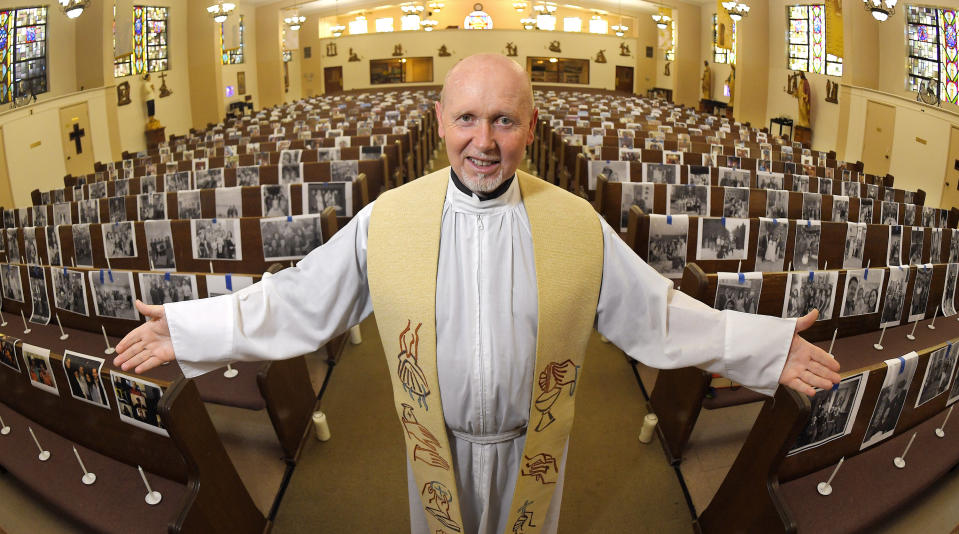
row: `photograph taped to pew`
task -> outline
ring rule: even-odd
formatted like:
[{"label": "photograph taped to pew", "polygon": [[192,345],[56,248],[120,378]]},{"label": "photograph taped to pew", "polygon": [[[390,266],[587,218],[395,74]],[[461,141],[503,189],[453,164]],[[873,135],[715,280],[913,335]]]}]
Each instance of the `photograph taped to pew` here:
[{"label": "photograph taped to pew", "polygon": [[597,176],[602,175],[606,178],[608,182],[630,182],[630,163],[626,161],[596,160],[592,160],[588,162],[588,186],[589,190],[596,190]]},{"label": "photograph taped to pew", "polygon": [[237,218],[243,216],[242,209],[242,188],[238,187],[225,187],[214,190],[215,204],[215,213],[217,218]]},{"label": "photograph taped to pew", "polygon": [[897,225],[898,223],[899,204],[895,202],[882,201],[881,205],[880,220],[880,224],[893,225]]},{"label": "photograph taped to pew", "polygon": [[860,186],[859,182],[849,181],[842,181],[841,184],[841,192],[843,196],[852,197],[860,197]]},{"label": "photograph taped to pew", "polygon": [[849,198],[842,196],[832,196],[832,211],[831,222],[848,222],[849,206]]},{"label": "photograph taped to pew", "polygon": [[21,373],[19,362],[18,351],[16,346],[19,341],[18,339],[7,336],[3,336],[0,340],[0,363],[18,373]]},{"label": "photograph taped to pew", "polygon": [[178,219],[197,219],[202,218],[201,207],[201,202],[200,191],[196,190],[182,191],[177,192]]},{"label": "photograph taped to pew", "polygon": [[724,187],[723,217],[748,218],[750,188],[745,187]]},{"label": "photograph taped to pew", "polygon": [[14,228],[10,228],[5,230],[7,246],[7,258],[10,263],[20,263],[21,261],[20,249],[17,235],[18,231]]},{"label": "photograph taped to pew", "polygon": [[898,266],[902,264],[901,260],[902,250],[903,226],[899,225],[889,225],[889,235],[887,247],[887,266]]},{"label": "photograph taped to pew", "polygon": [[260,185],[261,199],[261,212],[263,217],[287,216],[292,214],[291,209],[291,197],[289,184]]},{"label": "photograph taped to pew", "polygon": [[917,213],[916,204],[904,204],[904,213],[903,224],[906,226],[912,226],[917,224],[916,217]]},{"label": "photograph taped to pew", "polygon": [[239,219],[193,219],[190,221],[191,227],[193,258],[199,260],[242,260],[241,236]]},{"label": "photograph taped to pew", "polygon": [[821,220],[821,212],[822,196],[817,193],[803,193],[802,202],[801,218],[808,220]]},{"label": "photograph taped to pew", "polygon": [[144,229],[147,246],[148,255],[150,262],[151,270],[168,271],[175,270],[176,265],[172,234],[171,224],[169,220],[162,220],[158,221],[146,221],[144,224]]},{"label": "photograph taped to pew", "polygon": [[236,178],[237,186],[256,186],[260,185],[259,170],[259,166],[239,166],[236,171]]},{"label": "photograph taped to pew", "polygon": [[298,149],[288,149],[280,151],[280,166],[284,165],[297,164],[301,162],[302,150]]},{"label": "photograph taped to pew", "polygon": [[166,173],[164,176],[164,192],[168,193],[171,192],[185,191],[191,189],[191,171],[180,171],[182,172],[170,173]]},{"label": "photograph taped to pew", "polygon": [[314,249],[322,244],[322,238],[321,219],[319,215],[300,215],[292,216],[260,219],[260,227],[264,259],[268,261],[291,260],[301,259]]},{"label": "photograph taped to pew", "polygon": [[619,148],[619,161],[636,161],[638,162],[642,160],[642,149],[636,148]]},{"label": "photograph taped to pew", "polygon": [[24,243],[25,263],[35,265],[40,265],[40,260],[38,246],[36,240],[36,227],[23,227]]},{"label": "photograph taped to pew", "polygon": [[[818,180],[819,183],[818,192],[823,195],[833,195],[833,180],[829,178],[821,177]],[[843,195],[842,198],[845,198],[847,202],[849,197]]]},{"label": "photograph taped to pew", "polygon": [[157,192],[156,176],[141,176],[140,179],[140,189],[139,194],[146,194],[153,193]]},{"label": "photograph taped to pew", "polygon": [[929,206],[923,206],[921,214],[921,226],[926,227],[936,227],[936,221],[937,209]]},{"label": "photograph taped to pew", "polygon": [[859,199],[859,222],[870,224],[874,221],[874,200],[870,199]]},{"label": "photograph taped to pew", "polygon": [[302,195],[303,206],[301,211],[305,214],[319,214],[328,207],[335,207],[337,217],[351,217],[353,213],[353,187],[351,182],[309,182],[302,185],[304,190]]},{"label": "photograph taped to pew", "polygon": [[634,204],[645,214],[649,214],[655,212],[654,194],[654,184],[650,183],[629,182],[622,184],[621,201],[621,220],[620,231],[625,232],[628,228],[629,211]]},{"label": "photograph taped to pew", "polygon": [[118,222],[101,225],[101,229],[103,236],[103,242],[105,254],[107,258],[132,258],[137,257],[137,251],[134,226],[132,221]]},{"label": "photograph taped to pew", "polygon": [[673,215],[690,215],[709,216],[710,208],[710,187],[693,185],[672,185],[667,185],[667,213]]},{"label": "photograph taped to pew", "polygon": [[719,272],[717,276],[717,287],[714,308],[721,310],[730,310],[755,314],[757,311],[761,293],[763,277],[761,272],[738,273]]},{"label": "photograph taped to pew", "polygon": [[89,224],[77,224],[71,226],[74,249],[74,262],[76,266],[93,267],[92,241]]},{"label": "photograph taped to pew", "polygon": [[647,263],[664,276],[670,278],[677,278],[681,277],[686,264],[689,220],[687,215],[661,215],[651,214],[649,218],[649,235]]},{"label": "photograph taped to pew", "polygon": [[880,323],[880,328],[890,327],[899,325],[901,319],[910,269],[901,267],[888,268],[888,280]]},{"label": "photograph taped to pew", "polygon": [[644,148],[647,150],[653,150],[664,151],[664,142],[662,139],[646,138],[644,141]]},{"label": "photograph taped to pew", "polygon": [[[680,184],[680,164],[643,163],[643,181],[646,182],[664,184]],[[624,178],[617,180],[613,180],[607,177],[611,181],[620,181],[625,182],[630,181],[628,164],[627,162],[625,172],[615,169],[617,175]],[[606,169],[604,168],[601,174],[606,174]]]},{"label": "photograph taped to pew", "polygon": [[88,271],[91,289],[93,293],[94,310],[97,316],[131,320],[139,320],[140,316],[134,305],[135,293],[132,273],[127,271],[116,271],[100,269]]},{"label": "photograph taped to pew", "polygon": [[32,309],[29,321],[35,323],[44,325],[49,324],[51,316],[51,310],[47,290],[45,271],[43,267],[37,266],[29,266],[28,270],[31,295]]},{"label": "photograph taped to pew", "polygon": [[62,363],[72,397],[86,403],[98,406],[109,410],[110,406],[105,385],[102,380],[102,370],[104,359],[74,352],[65,349]]},{"label": "photograph taped to pew", "polygon": [[710,186],[711,184],[711,172],[710,167],[699,165],[689,165],[688,168],[687,182],[689,185]]},{"label": "photograph taped to pew", "polygon": [[57,266],[61,265],[61,246],[59,234],[56,226],[45,226],[47,251],[47,257],[49,265],[53,266]]},{"label": "photograph taped to pew", "polygon": [[117,402],[120,419],[124,422],[143,429],[169,437],[168,433],[164,428],[158,412],[158,405],[165,389],[153,382],[125,374],[117,370],[111,370],[110,375]]},{"label": "photograph taped to pew", "polygon": [[714,218],[700,217],[696,259],[738,260],[746,259],[748,255],[746,250],[749,240],[749,219],[731,218]]},{"label": "photograph taped to pew", "polygon": [[786,245],[788,230],[788,221],[766,218],[759,218],[759,223],[756,254],[755,270],[759,272],[775,272],[782,271],[784,266]]},{"label": "photograph taped to pew", "polygon": [[797,220],[795,226],[795,237],[792,262],[794,270],[805,270],[803,271],[815,270],[819,268],[819,254],[821,235],[821,222],[817,220]]},{"label": "photograph taped to pew", "polygon": [[192,274],[152,273],[138,272],[141,299],[148,305],[157,305],[192,300],[196,300],[198,296],[196,276]]},{"label": "photograph taped to pew", "polygon": [[72,223],[72,210],[71,203],[56,203],[53,207],[53,217],[55,225],[68,225]]},{"label": "photograph taped to pew", "polygon": [[923,239],[924,237],[924,228],[920,227],[911,227],[910,239],[909,260],[909,265],[918,265],[922,264]]},{"label": "photograph taped to pew", "polygon": [[340,182],[353,182],[358,178],[359,172],[358,160],[339,160],[341,161],[330,161],[331,181]]},{"label": "photograph taped to pew", "polygon": [[12,300],[23,303],[24,299],[21,275],[20,274],[20,265],[0,264],[0,279],[2,279],[3,298]]},{"label": "photograph taped to pew", "polygon": [[250,286],[254,283],[252,276],[239,276],[230,274],[228,275],[205,275],[206,279],[207,297],[215,297],[233,293]]},{"label": "photograph taped to pew", "polygon": [[37,388],[52,394],[59,396],[56,382],[49,359],[51,350],[21,342],[21,350],[31,384]]},{"label": "photograph taped to pew", "polygon": [[942,263],[941,253],[942,247],[943,228],[933,228],[931,231],[930,258],[929,263]]},{"label": "photograph taped to pew", "polygon": [[195,158],[191,160],[192,162],[192,169],[194,173],[209,170],[209,163],[208,158]]},{"label": "photograph taped to pew", "polygon": [[846,275],[845,288],[843,292],[843,297],[840,309],[840,317],[846,317],[878,313],[885,269],[855,269],[847,270]]},{"label": "photograph taped to pew", "polygon": [[86,294],[86,286],[84,282],[84,272],[62,268],[51,268],[51,279],[53,286],[54,304],[56,308],[89,317]]},{"label": "photograph taped to pew", "polygon": [[917,265],[916,274],[910,307],[908,321],[911,322],[923,319],[927,309],[933,272],[933,264]]},{"label": "photograph taped to pew", "polygon": [[109,222],[122,222],[127,220],[126,205],[126,197],[112,197],[108,199],[108,210]]},{"label": "photograph taped to pew", "polygon": [[17,226],[16,218],[16,214],[14,210],[3,210],[3,224],[4,228],[13,228]]},{"label": "photograph taped to pew", "polygon": [[825,390],[818,389],[812,399],[808,422],[799,435],[793,447],[786,455],[790,456],[814,448],[849,434],[852,430],[867,382],[868,372],[845,377],[833,388]]},{"label": "photograph taped to pew", "polygon": [[907,394],[918,364],[918,354],[914,351],[897,358],[885,359],[886,369],[884,380],[860,448],[862,450],[883,440],[893,435],[906,400]]},{"label": "photograph taped to pew", "polygon": [[917,408],[935,398],[949,389],[956,362],[958,350],[953,350],[953,344],[947,344],[929,355],[922,383],[915,406]]},{"label": "photograph taped to pew", "polygon": [[792,272],[788,273],[782,316],[784,318],[796,318],[804,316],[815,309],[819,311],[818,321],[828,320],[832,319],[838,279],[838,271],[810,271],[806,272]]},{"label": "photograph taped to pew", "polygon": [[867,223],[858,223],[848,222],[846,228],[846,234],[844,250],[843,268],[848,269],[858,269],[862,267],[867,229]]},{"label": "photograph taped to pew", "polygon": [[378,160],[382,157],[383,153],[383,146],[360,146],[359,160]]},{"label": "photograph taped to pew", "polygon": [[797,175],[794,174],[792,177],[792,187],[791,191],[796,192],[800,192],[805,193],[809,192],[809,176]]},{"label": "photograph taped to pew", "polygon": [[303,183],[303,163],[291,163],[293,164],[280,165],[278,171],[278,183],[282,185],[288,185],[294,183]]},{"label": "photograph taped to pew", "polygon": [[317,161],[334,161],[340,159],[340,151],[338,147],[322,147],[317,149]]},{"label": "photograph taped to pew", "polygon": [[957,282],[957,275],[959,275],[959,263],[953,263],[947,265],[941,304],[940,309],[944,317],[948,317],[956,313],[954,301]]},{"label": "photograph taped to pew", "polygon": [[750,185],[750,172],[732,168],[724,167],[720,167],[718,170],[718,185],[722,187],[739,187],[748,188]]},{"label": "photograph taped to pew", "polygon": [[138,220],[142,221],[167,219],[166,193],[153,193],[151,194],[142,194],[137,196],[137,206]]}]

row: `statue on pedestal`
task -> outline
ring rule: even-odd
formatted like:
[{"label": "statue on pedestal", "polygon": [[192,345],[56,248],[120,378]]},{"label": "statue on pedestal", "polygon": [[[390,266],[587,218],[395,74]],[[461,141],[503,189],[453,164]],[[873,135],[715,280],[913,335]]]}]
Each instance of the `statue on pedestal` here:
[{"label": "statue on pedestal", "polygon": [[793,78],[790,83],[790,92],[798,101],[798,105],[799,117],[795,125],[810,129],[811,93],[810,85],[803,72],[799,71]]},{"label": "statue on pedestal", "polygon": [[704,69],[702,77],[702,100],[712,100],[711,89],[711,73],[709,68],[708,61],[704,61]]},{"label": "statue on pedestal", "polygon": [[730,64],[730,73],[725,82],[726,86],[728,89],[729,105],[734,106],[735,83],[736,73],[736,69],[735,64]]},{"label": "statue on pedestal", "polygon": [[156,91],[150,77],[150,73],[146,73],[143,78],[143,82],[141,85],[141,93],[147,107],[148,120],[146,126],[146,130],[155,130],[163,127],[155,117],[155,105]]}]

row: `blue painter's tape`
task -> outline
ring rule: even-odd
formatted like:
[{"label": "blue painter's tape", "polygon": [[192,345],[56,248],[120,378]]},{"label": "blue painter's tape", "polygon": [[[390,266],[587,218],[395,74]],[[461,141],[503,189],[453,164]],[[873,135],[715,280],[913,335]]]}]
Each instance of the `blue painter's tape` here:
[{"label": "blue painter's tape", "polygon": [[898,374],[902,374],[905,368],[906,363],[905,361],[905,357],[901,356],[897,358],[900,360],[900,364]]},{"label": "blue painter's tape", "polygon": [[667,215],[667,219],[666,220],[668,225],[671,225],[672,223],[672,217],[671,215]]},{"label": "blue painter's tape", "polygon": [[726,227],[726,219],[725,217],[721,217],[721,223],[724,228]]},{"label": "blue painter's tape", "polygon": [[773,223],[774,225],[778,225],[778,220],[777,218],[773,218]]},{"label": "blue painter's tape", "polygon": [[738,273],[738,280],[740,284],[746,283],[745,282],[745,275],[742,273]]},{"label": "blue painter's tape", "polygon": [[171,277],[169,272],[166,272],[164,275],[165,282],[166,281],[170,281]]},{"label": "blue painter's tape", "polygon": [[839,388],[839,384],[837,383],[835,384],[833,384],[832,389],[833,391],[837,391]]},{"label": "blue painter's tape", "polygon": [[287,222],[291,222],[293,221],[292,216],[293,215],[288,215],[287,218]]},{"label": "blue painter's tape", "polygon": [[215,217],[212,219],[212,223],[215,224],[217,223],[217,219]]},{"label": "blue painter's tape", "polygon": [[868,276],[869,270],[867,267],[864,272],[864,280],[868,280]]},{"label": "blue painter's tape", "polygon": [[814,279],[814,271],[810,270],[812,271],[809,271],[809,280],[811,283]]},{"label": "blue painter's tape", "polygon": [[227,290],[232,292],[232,279],[231,274],[227,273],[225,277],[226,286]]},{"label": "blue painter's tape", "polygon": [[102,269],[100,269],[99,277],[101,285],[104,281],[104,270]]},{"label": "blue painter's tape", "polygon": [[63,267],[63,273],[65,277],[67,274],[67,268],[65,267]]},{"label": "blue painter's tape", "polygon": [[809,219],[807,219],[807,227],[811,227],[811,220]]},{"label": "blue painter's tape", "polygon": [[107,272],[109,279],[109,281],[112,283],[114,281],[112,273],[112,270],[108,270]]}]

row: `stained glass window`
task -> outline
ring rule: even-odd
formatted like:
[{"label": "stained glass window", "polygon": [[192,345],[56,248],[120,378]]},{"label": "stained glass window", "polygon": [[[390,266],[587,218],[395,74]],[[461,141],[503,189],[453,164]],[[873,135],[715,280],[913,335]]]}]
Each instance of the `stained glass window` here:
[{"label": "stained glass window", "polygon": [[[736,23],[733,22],[731,33],[732,33],[732,45],[731,49],[721,48],[717,46],[718,38],[718,18],[716,14],[713,14],[713,42],[714,62],[721,63],[736,64],[736,54],[737,32]],[[675,32],[675,23],[674,25],[674,34]]]},{"label": "stained glass window", "polygon": [[927,86],[935,92],[941,100],[959,104],[959,36],[959,17],[956,10],[914,6],[907,6],[907,40],[909,52],[907,63],[907,86],[910,91],[919,91]]},{"label": "stained glass window", "polygon": [[233,64],[240,64],[244,63],[244,25],[243,16],[239,16],[238,31],[238,47],[230,49],[225,49],[225,39],[224,34],[225,28],[223,23],[220,24],[221,63],[224,65]]},{"label": "stained glass window", "polygon": [[485,11],[472,11],[464,20],[464,29],[493,29],[493,20]]},{"label": "stained glass window", "polygon": [[827,34],[825,20],[825,7],[822,3],[812,5],[796,5],[787,7],[788,25],[787,38],[788,42],[787,57],[787,65],[790,70],[837,76],[842,76],[842,58],[826,53]]},{"label": "stained glass window", "polygon": [[676,35],[676,22],[674,18],[671,22],[670,43],[669,48],[665,50],[665,60],[670,61],[675,61]]},{"label": "stained glass window", "polygon": [[13,97],[44,93],[47,89],[46,56],[46,27],[47,9],[43,6],[0,11],[0,103],[10,102]]},{"label": "stained glass window", "polygon": [[[120,77],[143,73],[169,70],[168,42],[168,14],[169,8],[152,6],[133,6],[132,47],[132,54],[114,60],[114,77]],[[115,21],[114,23],[114,42],[117,38]]]}]

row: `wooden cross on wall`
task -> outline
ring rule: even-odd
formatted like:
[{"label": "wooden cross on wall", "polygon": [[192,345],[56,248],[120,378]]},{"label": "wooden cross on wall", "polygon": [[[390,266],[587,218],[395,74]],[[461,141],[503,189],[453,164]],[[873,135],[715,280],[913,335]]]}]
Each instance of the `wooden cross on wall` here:
[{"label": "wooden cross on wall", "polygon": [[75,142],[76,153],[81,155],[82,151],[82,146],[81,139],[85,134],[85,130],[81,128],[74,122],[72,132],[69,133],[70,140]]}]

